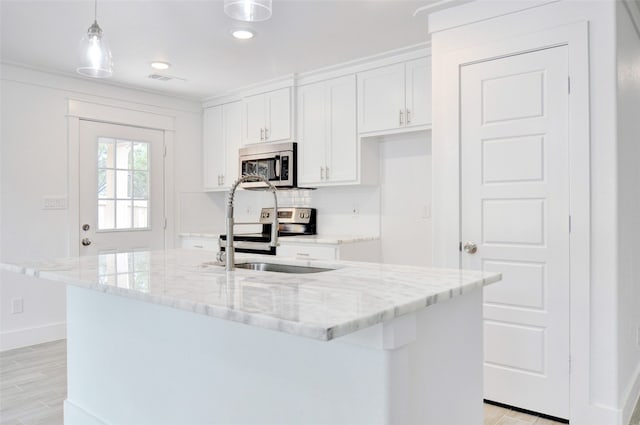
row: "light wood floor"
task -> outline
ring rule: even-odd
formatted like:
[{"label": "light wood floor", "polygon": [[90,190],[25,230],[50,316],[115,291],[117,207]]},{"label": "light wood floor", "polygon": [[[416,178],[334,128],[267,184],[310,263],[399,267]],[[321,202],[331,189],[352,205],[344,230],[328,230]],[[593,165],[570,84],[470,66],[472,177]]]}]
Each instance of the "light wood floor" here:
[{"label": "light wood floor", "polygon": [[[0,353],[0,425],[63,425],[63,401],[66,397],[66,339],[53,342],[7,351]],[[555,425],[560,423],[496,406],[484,404],[485,414],[484,425]],[[640,402],[635,409],[630,425],[640,425]]]}]

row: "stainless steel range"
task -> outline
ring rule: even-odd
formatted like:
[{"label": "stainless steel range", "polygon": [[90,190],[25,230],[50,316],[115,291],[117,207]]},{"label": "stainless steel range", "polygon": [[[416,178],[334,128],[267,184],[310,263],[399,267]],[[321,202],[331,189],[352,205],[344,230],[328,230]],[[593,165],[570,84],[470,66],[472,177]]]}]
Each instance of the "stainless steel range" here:
[{"label": "stainless steel range", "polygon": [[[236,223],[236,225],[241,224],[261,224],[262,228],[261,232],[245,234],[234,234],[234,246],[236,252],[276,255],[276,247],[269,247],[271,235],[274,208],[262,208],[260,214],[258,223]],[[303,235],[316,235],[317,212],[315,208],[285,207],[280,207],[278,210],[278,237],[296,236]],[[220,249],[224,253],[227,238],[226,235],[220,235],[219,241]]]}]

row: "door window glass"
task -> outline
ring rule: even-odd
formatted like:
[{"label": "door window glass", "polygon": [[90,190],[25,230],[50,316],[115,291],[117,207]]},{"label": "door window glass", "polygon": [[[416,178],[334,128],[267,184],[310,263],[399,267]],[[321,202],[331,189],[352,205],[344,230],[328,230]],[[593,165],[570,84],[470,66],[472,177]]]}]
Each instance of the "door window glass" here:
[{"label": "door window glass", "polygon": [[98,230],[116,230],[148,229],[150,224],[149,215],[149,195],[150,191],[149,170],[150,143],[146,142],[99,137],[98,142],[97,160],[98,166],[97,174],[98,178]]}]

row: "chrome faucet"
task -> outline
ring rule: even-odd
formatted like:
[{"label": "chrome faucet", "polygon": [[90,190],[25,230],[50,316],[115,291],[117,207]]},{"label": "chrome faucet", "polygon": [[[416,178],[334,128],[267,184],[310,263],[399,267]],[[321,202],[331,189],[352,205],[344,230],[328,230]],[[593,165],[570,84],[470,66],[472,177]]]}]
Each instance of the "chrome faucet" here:
[{"label": "chrome faucet", "polygon": [[226,210],[226,242],[225,253],[220,252],[217,259],[221,262],[224,258],[226,271],[233,271],[235,266],[233,240],[234,242],[234,198],[236,189],[241,183],[261,181],[265,183],[273,194],[274,200],[274,213],[271,230],[271,236],[269,244],[270,247],[276,247],[278,236],[278,207],[276,189],[264,176],[250,174],[252,175],[245,175],[236,180],[229,191]]}]

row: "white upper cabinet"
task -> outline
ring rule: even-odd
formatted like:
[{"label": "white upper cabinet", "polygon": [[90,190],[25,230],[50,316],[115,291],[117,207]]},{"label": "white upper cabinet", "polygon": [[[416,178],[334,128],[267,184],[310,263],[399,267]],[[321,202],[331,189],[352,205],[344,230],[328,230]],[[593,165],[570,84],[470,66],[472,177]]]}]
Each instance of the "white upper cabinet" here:
[{"label": "white upper cabinet", "polygon": [[431,122],[431,67],[429,58],[421,58],[404,63],[396,64],[358,73],[358,133],[390,132],[400,129],[428,126]]},{"label": "white upper cabinet", "polygon": [[291,89],[287,86],[286,88],[247,97],[243,100],[245,119],[243,136],[245,145],[246,144],[287,140],[291,139]]},{"label": "white upper cabinet", "polygon": [[299,161],[298,174],[299,184],[316,186],[355,182],[358,178],[358,141],[356,127],[356,82],[355,75],[346,76],[303,86],[298,89],[298,149]]},{"label": "white upper cabinet", "polygon": [[204,109],[203,122],[203,173],[204,177],[203,186],[206,191],[212,191],[227,190],[238,176],[238,150],[241,144],[242,136],[242,114],[241,101]]}]

